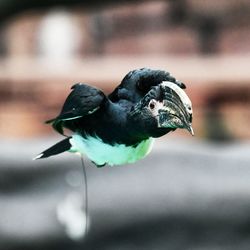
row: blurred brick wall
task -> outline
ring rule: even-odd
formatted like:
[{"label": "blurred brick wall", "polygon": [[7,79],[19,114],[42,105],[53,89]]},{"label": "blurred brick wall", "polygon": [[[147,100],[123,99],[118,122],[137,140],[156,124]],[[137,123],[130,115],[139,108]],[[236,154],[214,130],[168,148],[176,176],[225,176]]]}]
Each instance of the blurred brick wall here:
[{"label": "blurred brick wall", "polygon": [[[6,22],[2,30],[5,51],[5,55],[0,61],[0,137],[22,137],[48,135],[52,130],[41,122],[56,115],[69,91],[71,84],[79,81],[86,82],[99,87],[108,92],[120,81],[130,68],[139,65],[154,67],[160,65],[162,69],[171,69],[172,58],[179,58],[180,63],[177,78],[182,77],[182,60],[197,58],[195,66],[190,65],[187,76],[180,80],[187,81],[194,106],[196,129],[198,136],[215,138],[214,130],[207,128],[206,123],[216,121],[218,114],[211,112],[213,96],[219,96],[225,89],[230,93],[234,93],[235,89],[242,95],[250,90],[250,77],[242,77],[238,75],[229,81],[227,76],[221,78],[221,70],[218,66],[212,73],[216,76],[212,80],[205,74],[201,78],[201,73],[197,71],[197,65],[211,56],[216,63],[216,58],[224,58],[226,62],[229,55],[237,68],[245,62],[244,57],[250,57],[250,1],[239,0],[217,1],[182,0],[177,1],[149,1],[133,4],[97,9],[89,11],[80,7],[76,9],[64,10],[64,14],[71,22],[78,32],[77,39],[72,36],[72,45],[75,49],[73,55],[69,59],[65,58],[59,61],[53,61],[43,56],[40,49],[41,43],[41,25],[46,17],[51,14],[51,10],[25,12]],[[249,103],[249,97],[241,98],[233,99],[218,101],[217,107],[220,111],[219,118],[224,121],[219,133],[225,129],[225,138],[250,138],[249,134],[244,125],[249,120],[250,114],[246,107]],[[150,64],[150,57],[156,62],[165,57],[165,63]],[[199,84],[194,80],[199,74]],[[92,65],[95,69],[89,69],[87,65]],[[232,114],[234,122],[229,121]],[[238,58],[243,58],[237,65]]]}]

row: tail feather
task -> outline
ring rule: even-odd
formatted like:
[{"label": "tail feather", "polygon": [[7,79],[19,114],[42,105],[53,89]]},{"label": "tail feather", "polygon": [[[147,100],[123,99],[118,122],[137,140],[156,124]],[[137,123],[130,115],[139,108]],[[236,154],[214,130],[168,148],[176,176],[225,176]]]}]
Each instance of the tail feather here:
[{"label": "tail feather", "polygon": [[51,147],[44,151],[38,155],[32,160],[35,160],[45,158],[55,155],[59,154],[68,150],[71,148],[71,145],[69,141],[71,137],[69,137],[57,143]]}]

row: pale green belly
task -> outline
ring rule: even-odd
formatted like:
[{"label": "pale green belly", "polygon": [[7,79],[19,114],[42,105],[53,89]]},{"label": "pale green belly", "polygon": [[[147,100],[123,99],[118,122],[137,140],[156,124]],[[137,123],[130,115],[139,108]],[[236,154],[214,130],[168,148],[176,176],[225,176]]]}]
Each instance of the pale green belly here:
[{"label": "pale green belly", "polygon": [[83,138],[78,135],[73,135],[70,141],[72,148],[69,150],[72,152],[77,152],[88,157],[92,161],[96,163],[97,165],[101,165],[108,164],[112,166],[114,165],[118,165],[135,162],[140,159],[144,157],[151,151],[154,139],[150,138],[141,142],[135,147],[115,144],[117,145],[112,146],[103,142],[100,138],[92,137]]}]

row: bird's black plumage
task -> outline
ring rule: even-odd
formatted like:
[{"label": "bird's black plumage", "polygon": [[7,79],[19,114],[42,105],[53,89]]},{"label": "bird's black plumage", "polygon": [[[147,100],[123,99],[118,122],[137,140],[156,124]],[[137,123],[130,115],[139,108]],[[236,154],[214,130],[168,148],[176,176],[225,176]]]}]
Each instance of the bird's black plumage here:
[{"label": "bird's black plumage", "polygon": [[[104,163],[117,164],[108,161],[94,160],[95,156],[88,155],[87,151],[92,145],[94,150],[93,138],[98,138],[110,152],[114,149],[111,147],[122,147],[127,153],[131,155],[134,149],[139,155],[143,150],[137,145],[141,145],[150,138],[161,136],[180,127],[190,126],[192,114],[187,111],[186,105],[181,98],[187,98],[179,96],[185,94],[180,88],[186,88],[182,82],[178,81],[167,72],[160,70],[155,70],[144,68],[129,72],[124,78],[121,83],[112,93],[107,96],[99,89],[80,83],[73,85],[72,90],[67,98],[59,115],[55,118],[46,122],[51,123],[55,130],[63,135],[65,127],[78,136],[74,143],[70,138],[69,140],[72,145],[71,151],[78,151],[79,144],[84,143],[84,151],[80,153],[85,153],[97,164]],[[44,151],[38,158],[43,158],[49,156],[48,152]],[[169,117],[172,117],[170,122],[166,123]],[[102,149],[98,154],[105,154]],[[170,107],[164,106],[167,102]],[[162,84],[168,81],[168,85]],[[179,115],[179,122],[176,121]],[[169,108],[173,105],[173,110]],[[96,147],[96,155],[98,151]],[[179,114],[172,114],[176,112]]]},{"label": "bird's black plumage", "polygon": [[68,120],[72,120],[83,117],[89,115],[99,109],[102,103],[106,97],[102,91],[87,85],[78,83],[71,87],[72,91],[67,98],[59,115],[55,118],[46,122],[47,123],[51,123],[56,131],[63,134],[63,123]]},{"label": "bird's black plumage", "polygon": [[128,73],[123,79],[120,85],[108,96],[110,100],[116,102],[123,99],[129,100],[134,103],[138,102],[144,95],[148,93],[152,86],[156,86],[164,81],[169,81],[175,83],[180,87],[184,89],[186,88],[185,84],[177,80],[168,72],[161,70],[154,70],[147,68],[140,69],[134,70]]}]

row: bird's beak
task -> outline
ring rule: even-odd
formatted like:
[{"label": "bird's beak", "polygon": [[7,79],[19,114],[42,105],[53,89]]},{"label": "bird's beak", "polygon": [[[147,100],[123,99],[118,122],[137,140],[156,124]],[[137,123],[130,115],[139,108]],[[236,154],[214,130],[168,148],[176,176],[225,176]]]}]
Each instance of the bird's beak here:
[{"label": "bird's beak", "polygon": [[[183,96],[179,95],[177,92],[173,91],[168,91],[164,93],[163,103],[162,107],[158,110],[158,127],[161,128],[170,128],[174,129],[178,128],[185,129],[189,131],[191,135],[195,135],[192,126],[192,111],[191,102],[190,100],[190,104],[184,101]],[[189,99],[184,91],[183,91],[185,94],[185,98]]]},{"label": "bird's beak", "polygon": [[191,122],[192,120],[192,115],[187,112],[185,112],[185,108],[183,105],[177,104],[173,102],[168,100],[164,100],[164,104],[163,108],[158,111],[159,112],[158,119],[158,127],[161,128],[171,128],[175,129],[177,128],[186,129],[192,134],[190,135],[194,135],[194,133]]}]

